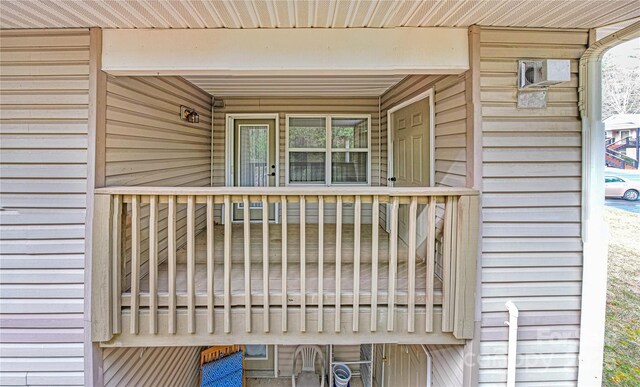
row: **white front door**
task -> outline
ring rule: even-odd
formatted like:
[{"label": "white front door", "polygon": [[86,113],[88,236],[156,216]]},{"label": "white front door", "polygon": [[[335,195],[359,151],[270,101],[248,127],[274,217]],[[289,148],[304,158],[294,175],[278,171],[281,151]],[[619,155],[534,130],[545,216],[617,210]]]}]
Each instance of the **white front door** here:
[{"label": "white front door", "polygon": [[[391,182],[394,187],[430,187],[431,166],[430,105],[429,98],[425,98],[391,113],[391,121],[393,156],[393,165]],[[408,205],[400,206],[399,217],[399,236],[406,242],[406,237],[408,226]]]},{"label": "white front door", "polygon": [[[275,146],[276,142],[275,135],[275,124],[273,120],[259,120],[239,119],[234,121],[235,166],[234,177],[234,185],[241,187],[263,187],[275,185],[276,173]],[[262,203],[250,203],[250,217],[253,221],[262,219]],[[236,204],[233,216],[235,220],[243,220],[244,213],[242,204]],[[270,205],[270,219],[275,220],[274,205]]]}]

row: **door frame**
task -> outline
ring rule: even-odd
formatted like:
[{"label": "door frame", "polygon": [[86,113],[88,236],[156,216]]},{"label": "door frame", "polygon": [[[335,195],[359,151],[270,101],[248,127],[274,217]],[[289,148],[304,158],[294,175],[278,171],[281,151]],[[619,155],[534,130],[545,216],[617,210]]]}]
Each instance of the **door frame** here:
[{"label": "door frame", "polygon": [[[275,172],[276,174],[274,187],[279,187],[280,171],[280,136],[279,113],[229,113],[225,115],[225,187],[233,187],[235,178],[235,151],[234,136],[235,120],[252,119],[274,120],[275,130]],[[279,223],[279,215],[278,206],[276,205],[275,223]],[[222,210],[223,212],[222,221],[224,224],[224,205]]]},{"label": "door frame", "polygon": [[[435,103],[434,98],[435,94],[433,87],[416,96],[391,107],[387,111],[387,179],[393,172],[393,122],[391,118],[392,114],[397,111],[416,102],[429,98],[429,108],[430,112],[429,117],[430,123],[429,128],[430,150],[430,159],[429,184],[432,188],[435,184]],[[390,209],[388,205],[386,208],[386,219],[390,219]],[[385,228],[388,233],[390,231],[389,222],[385,222]],[[387,180],[387,186],[392,187],[394,183]]]},{"label": "door frame", "polygon": [[[393,123],[390,116],[395,112],[418,101],[429,98],[430,116],[429,134],[430,142],[430,160],[429,182],[430,186],[434,186],[435,166],[435,114],[434,89],[432,88],[410,99],[400,103],[387,110],[387,175],[394,173],[393,172]],[[389,187],[389,182],[387,184]]]}]

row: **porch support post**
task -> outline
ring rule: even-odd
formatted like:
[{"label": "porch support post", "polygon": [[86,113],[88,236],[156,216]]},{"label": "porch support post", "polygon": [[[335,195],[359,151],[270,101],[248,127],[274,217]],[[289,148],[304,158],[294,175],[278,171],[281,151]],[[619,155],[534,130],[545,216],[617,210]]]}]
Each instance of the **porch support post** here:
[{"label": "porch support post", "polygon": [[105,194],[97,194],[94,199],[93,235],[92,252],[92,259],[91,314],[91,341],[96,342],[108,341],[112,338],[111,297],[111,266],[110,262],[111,252],[111,228],[112,226],[111,195]]},{"label": "porch support post", "polygon": [[640,36],[640,21],[597,41],[594,30],[590,31],[590,45],[580,60],[579,75],[579,104],[582,121],[583,148],[582,189],[582,225],[583,263],[578,380],[578,385],[600,385],[602,381],[602,369],[606,302],[607,274],[608,230],[602,221],[604,208],[604,156],[603,147],[605,134],[602,121],[601,60],[606,50],[620,43]]},{"label": "porch support post", "polygon": [[[470,68],[467,72],[465,89],[467,112],[467,176],[466,185],[481,192],[482,184],[482,112],[480,80],[480,40],[481,28],[477,26],[471,26],[468,31]],[[478,361],[480,349],[480,332],[482,312],[481,298],[482,294],[481,278],[482,272],[482,249],[478,246],[482,238],[482,217],[481,206],[482,198],[480,194],[477,198],[477,221],[475,265],[475,277],[473,302],[475,303],[474,308],[473,339],[467,342],[464,349],[464,358],[474,360],[464,362],[463,371],[463,387],[477,386],[479,378],[479,366]]]},{"label": "porch support post", "polygon": [[476,196],[462,196],[458,201],[458,212],[457,229],[455,233],[457,240],[456,255],[451,258],[457,262],[455,266],[455,287],[454,311],[453,332],[454,336],[459,339],[472,339],[474,331],[474,321],[476,274],[476,257],[474,253],[478,250],[478,218],[479,210],[478,203],[480,199]]},{"label": "porch support post", "polygon": [[93,325],[94,303],[103,301],[93,299],[93,291],[97,285],[93,282],[94,274],[93,262],[104,258],[93,255],[94,241],[93,236],[98,234],[93,231],[94,213],[94,188],[105,186],[105,170],[106,150],[105,145],[106,129],[106,75],[102,70],[102,29],[93,27],[89,31],[89,68],[87,134],[87,170],[86,193],[84,286],[84,384],[98,387],[103,385],[102,364],[102,351],[93,336]]}]

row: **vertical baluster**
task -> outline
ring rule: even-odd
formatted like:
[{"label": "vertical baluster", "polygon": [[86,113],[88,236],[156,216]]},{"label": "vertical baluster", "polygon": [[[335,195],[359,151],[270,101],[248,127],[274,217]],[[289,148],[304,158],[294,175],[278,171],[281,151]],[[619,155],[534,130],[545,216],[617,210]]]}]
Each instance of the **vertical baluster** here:
[{"label": "vertical baluster", "polygon": [[299,205],[300,213],[300,286],[300,312],[301,316],[300,327],[301,332],[306,332],[306,201],[304,195],[300,195],[300,201]]},{"label": "vertical baluster", "polygon": [[176,233],[176,203],[177,201],[175,196],[170,196],[168,204],[168,294],[169,298],[168,305],[168,312],[169,316],[168,323],[168,330],[169,334],[175,334],[177,321],[176,320],[176,244],[177,240]]},{"label": "vertical baluster", "polygon": [[282,270],[282,331],[287,332],[287,307],[288,303],[287,288],[287,259],[288,261],[287,252],[287,226],[288,222],[287,215],[287,199],[285,195],[281,195],[281,224],[282,232],[281,230]]},{"label": "vertical baluster", "polygon": [[335,292],[335,331],[340,333],[341,307],[341,261],[342,239],[342,216],[343,208],[341,196],[337,196],[336,205],[336,261]]},{"label": "vertical baluster", "polygon": [[353,279],[353,331],[356,332],[359,330],[359,319],[360,289],[360,272],[361,248],[360,244],[361,240],[361,197],[357,194],[355,198],[354,217],[354,256]]},{"label": "vertical baluster", "polygon": [[395,196],[392,200],[392,209],[390,219],[391,233],[389,243],[389,254],[390,260],[389,264],[388,295],[387,327],[388,331],[394,331],[395,309],[396,279],[397,271],[397,257],[398,235],[398,221],[399,197]]},{"label": "vertical baluster", "polygon": [[379,236],[379,198],[377,195],[373,197],[372,212],[372,267],[371,290],[372,294],[371,301],[371,331],[373,332],[377,330],[377,314],[378,292],[378,263],[379,251],[378,253],[379,246],[378,242]]},{"label": "vertical baluster", "polygon": [[206,199],[206,205],[207,239],[206,243],[207,255],[207,298],[208,330],[209,333],[213,333],[215,328],[214,313],[215,315],[214,304],[214,287],[213,283],[215,272],[214,243],[214,196],[209,195]]},{"label": "vertical baluster", "polygon": [[449,273],[450,277],[450,286],[448,312],[448,330],[453,331],[454,327],[455,299],[457,290],[457,262],[458,248],[457,244],[458,216],[458,196],[453,196],[451,202],[451,248],[450,269]]},{"label": "vertical baluster", "polygon": [[224,226],[224,329],[225,333],[231,333],[231,268],[232,230],[231,215],[233,210],[230,196],[225,194],[224,199],[225,228]]},{"label": "vertical baluster", "polygon": [[121,317],[122,269],[122,217],[123,207],[121,195],[113,195],[112,220],[112,249],[111,253],[112,257],[112,329],[114,334],[121,334]]},{"label": "vertical baluster", "polygon": [[437,199],[435,196],[431,196],[429,200],[427,216],[427,247],[426,270],[426,312],[426,332],[433,332],[433,316],[435,269],[435,253],[436,231],[436,209]]},{"label": "vertical baluster", "polygon": [[264,332],[269,332],[269,307],[270,303],[269,290],[269,227],[269,205],[267,195],[262,195],[262,223],[263,261],[263,318]]},{"label": "vertical baluster", "polygon": [[410,201],[409,209],[408,246],[408,326],[408,332],[415,332],[415,322],[416,274],[416,250],[417,228],[417,197],[413,196]]},{"label": "vertical baluster", "polygon": [[323,303],[324,299],[323,284],[323,280],[324,272],[323,274],[324,265],[323,261],[324,251],[324,197],[321,195],[318,196],[318,331],[323,332]]},{"label": "vertical baluster", "polygon": [[153,195],[150,198],[149,232],[149,331],[152,335],[157,333],[157,285],[158,263],[158,200],[157,196]]},{"label": "vertical baluster", "polygon": [[451,296],[451,276],[452,246],[452,219],[453,201],[451,196],[447,196],[445,200],[444,222],[443,231],[443,259],[442,310],[442,331],[449,332],[451,329],[449,325],[449,312]]},{"label": "vertical baluster", "polygon": [[187,278],[188,316],[187,321],[188,329],[188,333],[195,333],[195,196],[191,195],[187,197]]},{"label": "vertical baluster", "polygon": [[131,301],[130,330],[131,334],[137,335],[139,330],[138,317],[139,319],[139,309],[140,263],[140,200],[138,195],[132,195],[132,213],[131,217],[132,231],[131,260]]},{"label": "vertical baluster", "polygon": [[246,332],[251,332],[251,262],[250,243],[251,245],[250,236],[250,216],[249,199],[247,195],[243,195],[243,219],[244,239],[243,237],[244,245],[244,281],[245,315],[245,328]]}]

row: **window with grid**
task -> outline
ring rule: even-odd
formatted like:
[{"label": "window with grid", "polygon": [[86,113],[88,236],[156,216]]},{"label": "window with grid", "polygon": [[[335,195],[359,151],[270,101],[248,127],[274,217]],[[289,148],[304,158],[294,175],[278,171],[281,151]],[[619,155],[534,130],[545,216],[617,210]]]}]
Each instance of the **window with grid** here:
[{"label": "window with grid", "polygon": [[287,148],[288,184],[307,184],[328,185],[351,184],[369,184],[370,144],[370,116],[332,116],[288,116]]}]

